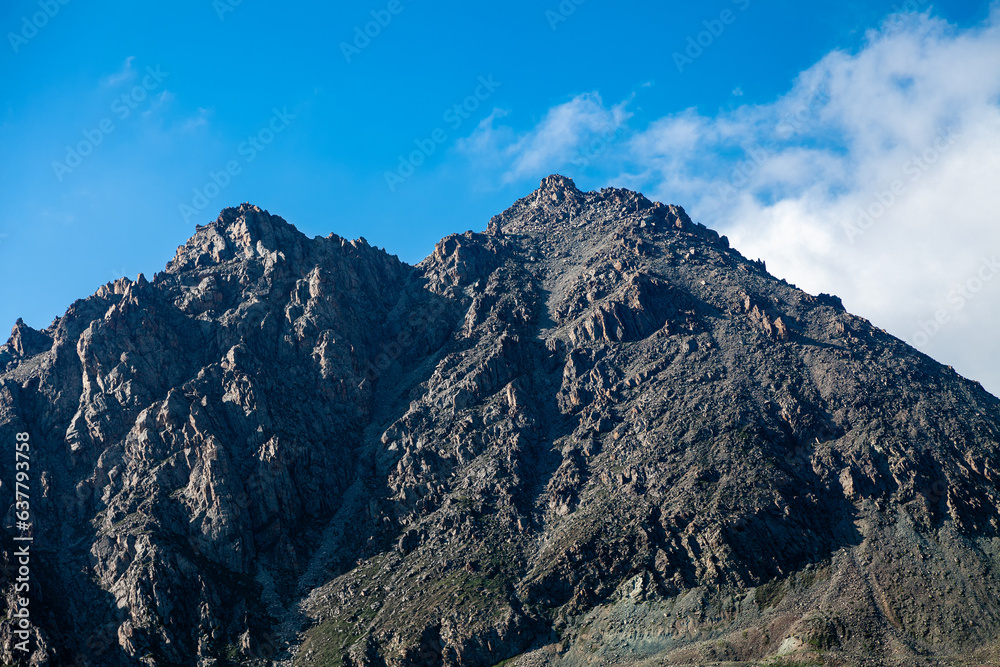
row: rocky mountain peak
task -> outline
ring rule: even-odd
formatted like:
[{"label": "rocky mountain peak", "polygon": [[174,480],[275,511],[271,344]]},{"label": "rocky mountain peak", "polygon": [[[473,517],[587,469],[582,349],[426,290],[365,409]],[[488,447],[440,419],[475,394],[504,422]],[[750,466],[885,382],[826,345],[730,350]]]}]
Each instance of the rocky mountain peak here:
[{"label": "rocky mountain peak", "polygon": [[640,193],[622,188],[605,188],[599,191],[581,192],[572,179],[555,173],[543,179],[537,189],[491,219],[486,233],[494,235],[512,234],[543,235],[560,237],[573,230],[585,227],[591,227],[591,234],[606,234],[621,228],[660,220],[678,228],[691,227],[693,223],[682,207],[653,202]]},{"label": "rocky mountain peak", "polygon": [[210,263],[218,264],[238,258],[263,258],[276,253],[287,253],[309,241],[307,237],[279,216],[275,216],[253,204],[244,203],[236,207],[224,208],[217,219],[207,225],[197,225],[195,233],[184,246],[179,247],[174,259],[167,267],[168,272],[178,271],[181,267],[200,266]]},{"label": "rocky mountain peak", "polygon": [[213,225],[239,248],[260,254],[281,249],[287,245],[303,241],[307,238],[292,225],[279,216],[273,216],[269,212],[249,203],[244,203],[239,206],[224,209]]},{"label": "rocky mountain peak", "polygon": [[243,237],[244,241],[249,241],[250,237],[257,238],[264,236],[273,236],[276,227],[289,227],[294,230],[293,226],[276,216],[272,216],[269,212],[255,205],[245,202],[236,207],[228,207],[222,210],[217,219],[211,224],[229,232],[236,239]]},{"label": "rocky mountain peak", "polygon": [[18,318],[12,330],[8,343],[12,350],[23,357],[29,357],[46,349],[51,345],[51,340],[44,334],[36,330],[24,323],[22,318]]},{"label": "rocky mountain peak", "polygon": [[537,191],[545,193],[555,193],[568,191],[575,193],[580,192],[576,186],[572,178],[557,174],[553,174],[544,178],[541,183]]},{"label": "rocky mountain peak", "polygon": [[[19,322],[0,352],[0,442],[31,432],[33,563],[46,575],[32,582],[32,638],[41,664],[415,667],[574,667],[585,664],[759,664],[890,665],[995,664],[1000,644],[1000,400],[823,296],[815,297],[769,275],[679,208],[618,187],[583,193],[566,177],[553,176],[491,221],[488,232],[448,236],[416,268],[359,239],[307,238],[284,220],[245,203],[197,230],[158,279],[111,282],[41,333]],[[6,477],[0,491],[8,520],[0,573],[18,571],[11,537],[16,498]],[[0,626],[0,663],[15,663],[10,624]],[[0,604],[15,606],[14,581],[6,577]]]},{"label": "rocky mountain peak", "polygon": [[542,180],[540,186],[532,193],[518,201],[504,212],[492,218],[488,227],[488,233],[498,235],[505,233],[521,234],[528,233],[550,233],[565,228],[568,222],[574,215],[579,216],[586,201],[586,195],[578,190],[572,179],[559,175],[550,175]]}]

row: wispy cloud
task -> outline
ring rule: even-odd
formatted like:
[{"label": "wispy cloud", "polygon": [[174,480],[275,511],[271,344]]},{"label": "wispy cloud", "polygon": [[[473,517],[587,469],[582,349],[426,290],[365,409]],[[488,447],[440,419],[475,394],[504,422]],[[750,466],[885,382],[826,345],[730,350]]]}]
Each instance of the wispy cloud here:
[{"label": "wispy cloud", "polygon": [[473,134],[459,144],[459,148],[477,162],[500,162],[509,166],[502,175],[503,182],[511,182],[527,177],[534,177],[560,168],[585,151],[586,144],[595,137],[614,133],[632,116],[626,109],[628,100],[606,109],[599,93],[593,92],[580,95],[549,110],[540,123],[530,131],[518,134],[511,127],[496,126],[496,121],[508,113],[496,111],[481,123]]},{"label": "wispy cloud", "polygon": [[135,71],[133,67],[135,56],[130,56],[125,59],[121,69],[117,72],[102,79],[101,84],[106,87],[113,87],[132,79],[135,75]]},{"label": "wispy cloud", "polygon": [[175,96],[170,90],[164,90],[152,97],[149,103],[149,107],[141,113],[143,117],[149,117],[158,112],[164,107],[174,101]]},{"label": "wispy cloud", "polygon": [[199,107],[196,115],[183,119],[179,124],[178,128],[181,133],[189,133],[208,125],[209,118],[212,114],[212,110]]}]

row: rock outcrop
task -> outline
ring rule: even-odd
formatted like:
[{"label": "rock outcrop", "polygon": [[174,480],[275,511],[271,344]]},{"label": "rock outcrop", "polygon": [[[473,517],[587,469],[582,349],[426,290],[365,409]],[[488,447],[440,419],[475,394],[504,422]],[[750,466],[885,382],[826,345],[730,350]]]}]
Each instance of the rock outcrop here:
[{"label": "rock outcrop", "polygon": [[[579,191],[566,177],[551,176],[533,193],[490,221],[486,232],[448,236],[415,268],[360,239],[307,238],[282,219],[245,203],[198,230],[160,274],[111,282],[39,332],[19,321],[0,353],[0,437],[28,432],[32,441],[33,587],[31,592],[33,665],[417,665],[752,664],[778,654],[795,664],[880,665],[996,664],[1000,655],[999,400],[842,307],[836,296],[811,296],[775,278],[684,212],[626,190]],[[6,518],[4,604],[13,606],[13,462],[0,476]],[[19,661],[7,623],[0,628],[0,661]]]}]

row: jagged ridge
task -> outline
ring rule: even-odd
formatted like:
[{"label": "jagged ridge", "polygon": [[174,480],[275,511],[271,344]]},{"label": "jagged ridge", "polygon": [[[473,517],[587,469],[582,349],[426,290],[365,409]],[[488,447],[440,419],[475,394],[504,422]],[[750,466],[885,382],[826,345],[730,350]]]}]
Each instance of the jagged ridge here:
[{"label": "jagged ridge", "polygon": [[306,237],[282,220],[246,203],[198,230],[161,274],[107,285],[39,333],[19,321],[0,356],[0,429],[31,431],[39,477],[35,544],[48,572],[35,609],[39,651],[54,664],[266,664],[271,658],[326,665],[520,664],[752,662],[779,652],[831,664],[939,664],[950,659],[990,662],[999,635],[996,478],[1000,406],[986,391],[846,311],[835,297],[809,295],[773,278],[683,211],[619,188],[583,193],[566,177],[553,176],[490,222],[486,232],[449,236],[416,268],[360,240]]}]

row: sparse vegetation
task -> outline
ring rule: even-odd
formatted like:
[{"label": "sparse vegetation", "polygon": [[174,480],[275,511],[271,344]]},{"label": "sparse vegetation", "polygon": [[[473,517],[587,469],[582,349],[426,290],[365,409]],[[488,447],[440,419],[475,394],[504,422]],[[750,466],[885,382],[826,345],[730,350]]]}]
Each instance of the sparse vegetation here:
[{"label": "sparse vegetation", "polygon": [[775,579],[756,588],[754,592],[754,598],[757,605],[762,610],[766,608],[775,606],[784,598],[786,591],[786,582],[783,580]]}]

